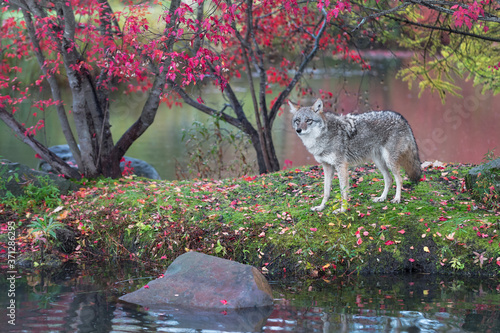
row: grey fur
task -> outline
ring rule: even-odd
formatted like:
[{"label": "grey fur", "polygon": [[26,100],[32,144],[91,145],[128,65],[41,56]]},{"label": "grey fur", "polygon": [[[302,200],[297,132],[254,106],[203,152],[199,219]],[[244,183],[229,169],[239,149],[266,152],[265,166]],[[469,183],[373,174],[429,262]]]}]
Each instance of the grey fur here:
[{"label": "grey fur", "polygon": [[333,113],[323,112],[323,102],[319,99],[310,107],[303,107],[297,110],[289,101],[290,108],[293,114],[292,125],[308,150],[323,167],[325,176],[324,182],[324,196],[320,205],[312,208],[313,211],[322,211],[329,198],[334,167],[338,173],[342,200],[340,212],[345,212],[347,204],[349,183],[348,182],[348,167],[372,160],[384,176],[384,190],[381,196],[372,200],[376,202],[385,201],[393,180],[389,170],[393,173],[396,183],[396,194],[392,202],[399,203],[401,199],[402,178],[399,169],[403,167],[412,181],[418,182],[421,175],[421,165],[418,152],[418,148],[410,126],[404,117],[397,112],[389,111],[373,111],[361,114],[337,115]]}]

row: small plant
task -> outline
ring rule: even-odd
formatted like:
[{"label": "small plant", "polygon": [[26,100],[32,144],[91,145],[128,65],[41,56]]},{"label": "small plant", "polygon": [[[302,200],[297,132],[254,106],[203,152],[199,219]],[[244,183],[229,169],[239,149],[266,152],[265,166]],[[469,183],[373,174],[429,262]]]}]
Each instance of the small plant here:
[{"label": "small plant", "polygon": [[491,150],[487,150],[489,151],[484,155],[483,160],[486,163],[494,160],[495,159],[496,159],[495,149]]},{"label": "small plant", "polygon": [[[248,149],[250,145],[250,141],[247,135],[241,131],[230,130],[222,126],[220,118],[214,117],[212,122],[208,124],[197,121],[193,122],[191,129],[183,130],[182,141],[185,142],[186,148],[189,158],[187,169],[182,166],[177,163],[177,179],[197,178],[214,178],[221,179],[225,177],[248,174],[252,172],[253,168],[252,161],[248,159]],[[231,160],[227,156],[235,156]]]},{"label": "small plant", "polygon": [[493,172],[487,172],[478,176],[477,185],[475,192],[480,196],[481,200],[485,205],[487,207],[498,210],[500,209],[500,190],[499,188],[500,174]]},{"label": "small plant", "polygon": [[226,255],[227,251],[225,247],[220,243],[220,240],[217,240],[217,244],[214,249],[217,255],[218,254],[222,254],[224,256]]},{"label": "small plant", "polygon": [[47,217],[41,218],[37,217],[28,227],[32,229],[31,233],[34,237],[34,243],[40,242],[41,246],[41,261],[45,260],[44,259],[44,255],[45,247],[51,247],[57,240],[56,230],[65,227],[65,225],[59,222],[54,220],[52,217],[48,218]]},{"label": "small plant", "polygon": [[48,177],[41,177],[37,179],[41,186],[37,186],[32,182],[28,182],[24,190],[26,199],[28,199],[34,205],[40,205],[40,203],[44,203],[46,207],[54,208],[58,206],[61,202],[60,197],[60,192],[56,185],[52,185]]},{"label": "small plant", "polygon": [[[484,156],[483,160],[486,164],[483,168],[477,175],[477,177],[469,177],[465,184],[470,188],[471,192],[476,199],[477,200],[483,202],[485,207],[494,210],[500,210],[500,172],[498,167],[498,163],[494,162],[495,158],[494,151],[490,151]],[[486,165],[490,165],[487,168]]]},{"label": "small plant", "polygon": [[464,269],[465,265],[463,263],[462,264],[458,258],[452,258],[450,262],[451,263],[451,267],[456,270],[460,270]]}]

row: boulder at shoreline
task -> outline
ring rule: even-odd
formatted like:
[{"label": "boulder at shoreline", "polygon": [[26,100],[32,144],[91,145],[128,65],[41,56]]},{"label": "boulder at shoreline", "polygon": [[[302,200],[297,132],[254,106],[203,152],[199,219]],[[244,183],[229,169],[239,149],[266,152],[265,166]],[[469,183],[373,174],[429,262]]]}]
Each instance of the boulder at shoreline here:
[{"label": "boulder at shoreline", "polygon": [[176,259],[168,268],[163,276],[152,281],[142,288],[138,290],[120,297],[120,300],[144,306],[165,305],[217,309],[236,309],[269,306],[273,304],[272,290],[266,279],[255,267],[228,260],[196,252],[187,252]]}]

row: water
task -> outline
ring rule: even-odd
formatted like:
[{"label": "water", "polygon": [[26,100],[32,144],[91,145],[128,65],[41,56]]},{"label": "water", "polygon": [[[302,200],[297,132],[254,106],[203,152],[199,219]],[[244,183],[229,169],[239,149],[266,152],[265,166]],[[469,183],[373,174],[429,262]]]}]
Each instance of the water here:
[{"label": "water", "polygon": [[7,295],[8,286],[4,275],[0,284],[0,332],[7,332],[496,332],[500,331],[500,285],[497,279],[460,279],[426,275],[357,277],[339,278],[328,281],[298,282],[285,285],[273,283],[274,307],[241,311],[213,311],[190,309],[171,309],[163,307],[148,309],[118,301],[118,297],[147,283],[151,278],[144,278],[118,268],[94,269],[92,275],[86,275],[67,264],[66,268],[55,273],[37,274],[19,273],[15,285],[15,301],[18,306],[15,313],[15,327],[7,323],[6,308],[12,298]]},{"label": "water", "polygon": [[[373,71],[362,72],[340,67],[330,71],[305,77],[304,84],[317,94],[320,89],[332,91],[336,102],[336,111],[343,112],[389,109],[402,113],[408,120],[412,127],[420,149],[421,160],[440,160],[446,162],[480,163],[488,151],[500,146],[500,133],[498,129],[500,122],[500,114],[497,107],[500,103],[500,96],[481,95],[478,88],[472,87],[472,82],[459,82],[464,99],[448,96],[444,106],[437,95],[427,91],[418,99],[418,88],[408,89],[408,85],[395,77],[397,69],[405,63],[399,59],[391,58],[373,62]],[[181,130],[189,128],[194,120],[207,121],[208,117],[186,105],[169,109],[165,107],[160,108],[154,123],[146,132],[128,151],[126,155],[147,161],[155,167],[163,179],[176,179],[176,162],[185,166],[188,158]],[[291,127],[288,107],[284,107],[284,113],[275,121],[273,132],[276,151],[281,165],[285,165],[285,160],[291,161],[294,166],[315,164],[314,158],[307,152]],[[111,122],[115,140],[137,119],[146,95],[128,96],[117,93],[112,97]],[[37,163],[32,150],[13,136],[4,124],[0,120],[0,156],[35,167]],[[40,136],[40,140],[48,145],[65,144],[54,111],[45,113],[47,127],[45,135]],[[217,109],[224,102],[221,93],[213,89],[206,89],[203,96],[208,105]],[[238,92],[248,109],[251,105],[250,93],[243,81],[238,84]],[[21,121],[29,123],[34,122],[29,109],[19,112]],[[314,98],[300,100],[302,105],[313,103]],[[66,103],[71,104],[67,98]]]}]

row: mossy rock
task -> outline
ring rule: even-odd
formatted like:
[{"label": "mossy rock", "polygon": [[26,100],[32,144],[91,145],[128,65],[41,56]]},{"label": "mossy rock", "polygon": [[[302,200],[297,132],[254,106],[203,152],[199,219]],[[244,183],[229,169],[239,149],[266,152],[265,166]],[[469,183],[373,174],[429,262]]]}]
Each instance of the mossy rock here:
[{"label": "mossy rock", "polygon": [[60,267],[63,263],[62,259],[58,256],[54,254],[50,253],[45,254],[42,262],[38,252],[28,252],[20,255],[17,259],[17,266],[26,269],[31,269],[44,267],[45,268],[56,268]]},{"label": "mossy rock", "polygon": [[40,188],[46,186],[52,185],[56,187],[62,195],[78,189],[78,185],[71,181],[53,174],[34,170],[25,165],[7,160],[0,160],[0,197],[5,197],[7,193],[9,193],[17,197],[25,194],[25,190],[28,185],[32,185]]}]

